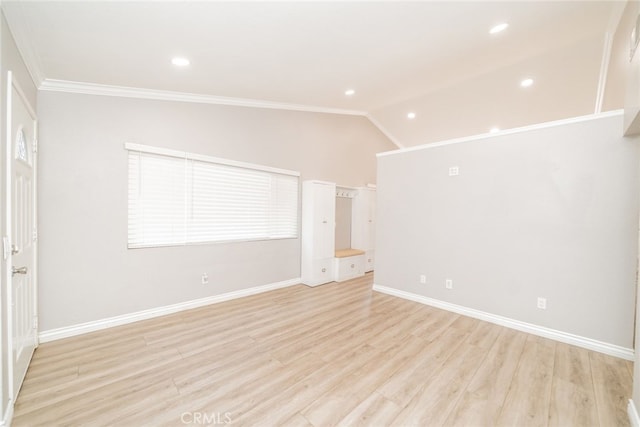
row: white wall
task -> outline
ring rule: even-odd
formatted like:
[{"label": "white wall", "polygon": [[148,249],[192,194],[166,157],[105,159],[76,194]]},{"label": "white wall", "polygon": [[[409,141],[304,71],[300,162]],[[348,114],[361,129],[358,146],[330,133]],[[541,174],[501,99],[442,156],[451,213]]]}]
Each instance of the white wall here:
[{"label": "white wall", "polygon": [[[39,210],[40,216],[40,326],[44,331],[300,277],[300,239],[273,241],[127,250],[127,154],[122,145],[128,142],[171,148],[236,160],[300,171],[302,179],[322,179],[353,186],[375,181],[375,153],[395,147],[363,117],[134,99],[50,92],[39,92],[40,140]],[[199,280],[204,271],[209,275],[210,285],[202,285]]]},{"label": "white wall", "polygon": [[[636,271],[639,185],[638,181],[639,139],[622,138],[622,114],[608,117],[466,142],[380,156],[378,160],[378,212],[375,284],[627,348],[632,349]],[[547,298],[547,310],[538,310],[536,306],[538,296]],[[459,166],[460,176],[448,177],[449,166]],[[454,288],[448,291],[444,285],[447,278],[453,279]],[[428,285],[419,284],[419,274],[426,274]]]}]

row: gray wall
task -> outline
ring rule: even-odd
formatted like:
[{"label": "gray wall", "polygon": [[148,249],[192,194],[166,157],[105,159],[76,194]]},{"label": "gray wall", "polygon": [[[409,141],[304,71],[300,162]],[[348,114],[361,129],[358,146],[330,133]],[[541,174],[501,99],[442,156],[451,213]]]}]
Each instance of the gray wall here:
[{"label": "gray wall", "polygon": [[[606,118],[379,157],[378,164],[378,212],[375,284],[389,287],[632,349],[638,231],[638,139],[621,138],[622,115]],[[538,296],[547,298],[547,310],[536,309]],[[448,177],[449,166],[459,166],[460,176]],[[453,279],[454,288],[448,291],[444,285],[447,278]],[[419,274],[427,275],[427,285],[419,284]]]},{"label": "gray wall", "polygon": [[[110,97],[49,92],[39,92],[40,140],[39,210],[40,218],[40,324],[43,331],[300,277],[300,239],[127,250],[127,153],[122,145],[127,142],[177,149],[235,160],[300,171],[303,179],[320,179],[353,186],[375,181],[375,153],[396,148],[363,117]],[[200,278],[205,271],[210,279],[208,285],[201,285]]]},{"label": "gray wall", "polygon": [[352,206],[352,199],[343,197],[336,197],[335,234],[335,249],[337,250],[351,248],[351,224],[353,207]]},{"label": "gray wall", "polygon": [[[28,72],[10,31],[3,13],[0,13],[0,68],[1,72],[0,85],[0,128],[2,132],[0,138],[0,160],[2,167],[0,167],[0,194],[1,200],[0,205],[4,205],[7,195],[5,189],[4,174],[6,137],[5,132],[7,124],[6,119],[7,91],[7,72],[11,71],[13,75],[13,80],[17,82],[34,109],[36,108],[36,88]],[[9,261],[4,261],[0,256],[0,287],[3,292],[0,292],[1,334],[0,344],[2,353],[2,395],[0,420],[3,418],[8,406],[9,393],[8,372],[8,367],[7,320],[7,289],[10,278],[9,267]],[[6,221],[4,209],[0,209],[0,227],[2,236],[6,236],[10,232],[5,228]]]}]

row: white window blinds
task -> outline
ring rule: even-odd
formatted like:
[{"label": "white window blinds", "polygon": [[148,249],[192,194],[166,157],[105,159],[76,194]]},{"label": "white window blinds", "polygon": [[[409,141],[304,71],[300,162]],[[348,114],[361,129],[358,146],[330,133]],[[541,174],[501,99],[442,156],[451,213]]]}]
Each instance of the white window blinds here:
[{"label": "white window blinds", "polygon": [[213,242],[294,238],[298,235],[298,201],[299,173],[220,159],[210,157],[134,144],[126,144],[125,148],[129,150],[128,217],[128,247],[133,248]]}]

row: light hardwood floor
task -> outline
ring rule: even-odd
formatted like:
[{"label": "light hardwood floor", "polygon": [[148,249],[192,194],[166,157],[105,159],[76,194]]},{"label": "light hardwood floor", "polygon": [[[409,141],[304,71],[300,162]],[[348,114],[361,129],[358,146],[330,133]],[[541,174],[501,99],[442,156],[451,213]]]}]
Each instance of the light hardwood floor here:
[{"label": "light hardwood floor", "polygon": [[460,425],[483,426],[627,426],[626,403],[631,394],[632,366],[630,362],[371,291],[372,274],[363,278],[311,288],[301,285],[41,345],[36,352],[15,407],[14,426],[99,425],[135,426],[225,424],[248,426],[348,426]]}]

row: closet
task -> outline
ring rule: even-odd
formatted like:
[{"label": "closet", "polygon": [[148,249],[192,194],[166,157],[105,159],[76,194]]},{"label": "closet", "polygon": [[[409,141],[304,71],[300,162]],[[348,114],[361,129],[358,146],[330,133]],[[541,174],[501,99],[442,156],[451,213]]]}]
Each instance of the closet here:
[{"label": "closet", "polygon": [[357,193],[353,200],[353,208],[351,234],[351,243],[353,248],[358,248],[365,251],[365,266],[364,271],[367,272],[373,271],[374,267],[375,245],[375,220],[376,190],[372,187],[359,188]]},{"label": "closet", "polygon": [[310,286],[314,286],[333,281],[345,281],[373,270],[375,251],[375,190],[373,186],[356,188],[339,186],[331,182],[312,180],[303,182],[302,207],[302,254],[301,271],[302,283]]}]

